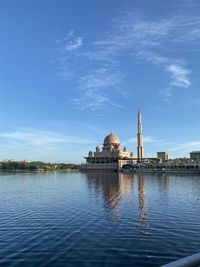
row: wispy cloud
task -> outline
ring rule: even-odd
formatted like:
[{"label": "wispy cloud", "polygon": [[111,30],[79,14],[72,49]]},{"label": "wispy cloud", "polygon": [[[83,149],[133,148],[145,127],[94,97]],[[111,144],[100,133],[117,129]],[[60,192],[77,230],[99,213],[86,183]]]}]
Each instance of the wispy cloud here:
[{"label": "wispy cloud", "polygon": [[148,61],[155,65],[159,66],[163,71],[169,73],[170,75],[170,80],[167,88],[160,90],[159,92],[162,96],[164,101],[169,101],[169,99],[172,95],[174,88],[179,87],[186,88],[190,86],[191,82],[190,77],[191,71],[185,67],[185,63],[181,60],[177,60],[169,57],[159,55],[159,54],[152,52],[145,51],[141,51],[137,54],[139,58],[144,58]]},{"label": "wispy cloud", "polygon": [[22,131],[16,130],[18,131],[6,132],[1,132],[0,135],[0,143],[5,143],[10,144],[30,146],[30,148],[39,148],[47,150],[50,148],[55,147],[60,144],[90,144],[93,142],[90,140],[73,136],[69,136],[55,132],[49,131],[37,131],[39,130]]},{"label": "wispy cloud", "polygon": [[[200,20],[199,16],[187,14],[186,9],[183,8],[183,14],[177,13],[170,17],[162,18],[153,18],[134,10],[124,11],[122,15],[112,20],[108,30],[100,38],[89,41],[84,39],[86,43],[84,49],[78,50],[83,44],[83,37],[75,37],[73,30],[69,32],[66,38],[65,43],[62,47],[63,54],[62,71],[62,75],[68,78],[73,71],[74,63],[78,57],[83,62],[83,66],[75,65],[76,70],[73,74],[73,78],[77,78],[76,83],[79,96],[72,100],[75,104],[80,105],[80,103],[87,102],[84,106],[89,109],[96,110],[103,107],[106,102],[114,102],[113,107],[121,105],[121,103],[115,103],[109,90],[110,87],[117,95],[121,91],[115,89],[121,87],[126,78],[127,72],[127,56],[135,62],[138,60],[145,62],[149,62],[160,67],[164,75],[168,75],[169,79],[168,85],[163,84],[164,89],[158,88],[158,91],[164,100],[168,100],[173,95],[173,91],[178,87],[183,88],[188,88],[192,82],[191,75],[192,71],[188,68],[187,59],[177,57],[176,51],[182,49],[191,49],[191,45],[199,50],[200,34]],[[68,57],[66,61],[66,55],[72,57],[70,65]]]},{"label": "wispy cloud", "polygon": [[97,68],[96,70],[89,74],[84,75],[79,79],[80,85],[83,89],[88,88],[100,88],[104,89],[107,88],[111,88],[120,82],[122,75],[115,71],[114,73],[112,70],[104,68]]},{"label": "wispy cloud", "polygon": [[88,89],[84,91],[84,94],[77,98],[72,99],[72,102],[76,103],[80,110],[90,109],[91,111],[95,111],[99,109],[99,108],[103,108],[106,104],[107,103],[109,102],[109,98],[106,96],[102,94],[100,94],[98,90],[94,89]]},{"label": "wispy cloud", "polygon": [[166,66],[166,71],[170,73],[171,79],[171,80],[168,87],[162,90],[160,90],[160,93],[165,101],[169,103],[169,99],[172,95],[174,88],[179,87],[183,88],[187,88],[191,85],[191,81],[190,80],[189,75],[191,72],[191,71],[185,68],[183,64],[172,62],[171,64],[167,65]]},{"label": "wispy cloud", "polygon": [[60,53],[58,59],[59,64],[57,72],[58,76],[64,80],[75,79],[77,75],[77,70],[75,66],[72,62],[73,61],[70,60],[75,58],[79,55],[79,51],[83,45],[83,37],[81,36],[75,36],[74,30],[70,30],[65,38],[61,39],[57,39],[56,42]]},{"label": "wispy cloud", "polygon": [[102,48],[103,47],[107,54],[116,55],[119,51],[124,50],[129,50],[129,49],[134,51],[133,48],[137,48],[136,53],[140,50],[148,48],[154,48],[160,46],[164,41],[169,34],[172,24],[172,20],[149,20],[144,18],[137,13],[133,11],[129,11],[119,18],[114,20],[113,26],[113,31],[106,37],[103,40],[95,41],[94,44],[95,45]]},{"label": "wispy cloud", "polygon": [[172,75],[172,80],[170,84],[172,86],[183,87],[187,88],[191,83],[189,77],[190,71],[183,67],[183,66],[176,64],[172,64],[168,66],[167,66],[166,70]]},{"label": "wispy cloud", "polygon": [[113,70],[105,68],[97,68],[89,74],[82,75],[79,79],[79,89],[80,87],[82,93],[81,96],[76,98],[72,99],[73,102],[77,104],[80,109],[89,109],[93,111],[104,108],[107,106],[107,109],[113,107],[114,107],[122,109],[125,107],[122,105],[114,102],[114,100],[110,98],[110,94],[114,93],[113,92],[113,87],[118,85],[120,82],[122,78],[121,74],[117,72],[113,72]]},{"label": "wispy cloud", "polygon": [[[102,60],[101,64],[97,64],[98,57],[94,58],[94,53],[97,56],[98,51],[93,52],[95,53],[85,51],[86,50],[79,51],[80,46],[82,46],[82,37],[74,37],[74,31],[70,31],[64,41],[59,40],[58,45],[59,43],[61,54],[59,60],[60,65],[58,73],[60,77],[66,80],[73,79],[74,85],[77,89],[78,95],[70,100],[75,104],[77,108],[83,110],[88,109],[92,111],[100,109],[105,108],[105,106],[112,108],[113,107],[123,109],[123,105],[115,102],[110,96],[113,91],[114,85],[117,88],[122,79],[122,73],[118,72],[118,67],[113,62],[109,62],[109,64],[104,64],[102,63],[108,60]],[[82,58],[83,65],[77,64],[78,61]],[[102,56],[103,50],[100,57]]]},{"label": "wispy cloud", "polygon": [[62,52],[71,52],[75,51],[83,45],[83,37],[76,37],[74,36],[74,32],[72,29],[64,39],[64,44],[63,49],[64,51]]},{"label": "wispy cloud", "polygon": [[170,76],[169,86],[165,89],[160,91],[165,100],[172,96],[173,90],[177,87],[187,88],[191,85],[191,81],[190,77],[191,71],[187,69],[184,62],[186,60],[170,56],[166,56],[168,48],[175,50],[181,46],[185,49],[183,39],[187,42],[193,42],[194,38],[199,41],[200,21],[199,17],[179,15],[176,17],[165,19],[148,19],[141,15],[131,11],[130,11],[120,18],[115,20],[113,27],[114,28],[113,33],[103,40],[94,42],[97,47],[102,48],[107,55],[108,58],[125,53],[130,54],[137,59],[150,62],[159,66],[163,69],[163,73],[168,72]]},{"label": "wispy cloud", "polygon": [[[152,143],[156,144],[154,143],[159,143],[164,142],[159,139],[154,138],[151,136],[144,136],[143,139],[144,143]],[[130,138],[124,142],[123,141],[123,145],[137,144],[137,138]]]},{"label": "wispy cloud", "polygon": [[90,89],[85,90],[83,95],[80,97],[72,99],[72,102],[76,103],[78,108],[82,110],[88,109],[92,111],[95,111],[101,109],[107,110],[111,108],[109,107],[114,107],[120,109],[124,109],[125,107],[110,100],[108,96],[106,96],[106,94],[102,92],[102,93],[97,89],[90,88]]},{"label": "wispy cloud", "polygon": [[191,141],[178,144],[176,144],[173,146],[174,147],[169,150],[171,151],[175,151],[190,152],[193,150],[200,150],[200,140],[194,140],[196,141]]}]

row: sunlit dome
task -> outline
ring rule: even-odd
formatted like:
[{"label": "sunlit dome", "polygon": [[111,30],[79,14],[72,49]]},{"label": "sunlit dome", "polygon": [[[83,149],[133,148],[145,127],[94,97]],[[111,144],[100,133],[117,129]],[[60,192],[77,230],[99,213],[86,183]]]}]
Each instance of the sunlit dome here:
[{"label": "sunlit dome", "polygon": [[114,134],[110,133],[112,134],[109,134],[109,135],[105,137],[104,141],[104,145],[111,144],[120,144],[120,140],[119,137]]}]

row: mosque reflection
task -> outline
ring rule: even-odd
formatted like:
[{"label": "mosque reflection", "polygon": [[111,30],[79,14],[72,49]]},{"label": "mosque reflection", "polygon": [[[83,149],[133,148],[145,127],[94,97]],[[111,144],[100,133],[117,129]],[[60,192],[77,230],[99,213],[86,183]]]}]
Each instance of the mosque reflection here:
[{"label": "mosque reflection", "polygon": [[94,192],[97,196],[103,195],[103,198],[104,202],[109,209],[113,209],[118,207],[123,199],[128,196],[131,190],[131,187],[134,186],[134,179],[130,179],[130,176],[127,175],[123,173],[118,173],[107,171],[109,172],[93,172],[91,171],[86,173],[86,177],[90,190]]},{"label": "mosque reflection", "polygon": [[147,238],[148,236],[148,216],[146,204],[146,193],[147,195],[146,189],[145,178],[142,174],[138,176],[138,206],[139,210],[138,219],[138,238],[143,240]]},{"label": "mosque reflection", "polygon": [[136,223],[138,230],[138,239],[145,239],[148,237],[149,217],[147,206],[148,202],[148,194],[147,196],[148,183],[151,183],[155,189],[158,190],[167,192],[169,185],[169,177],[166,175],[151,176],[140,174],[135,174],[117,173],[109,171],[105,172],[86,172],[86,178],[89,189],[92,194],[95,194],[95,198],[103,198],[103,203],[106,209],[113,214],[118,214],[119,209],[123,210],[123,205],[129,205],[125,202],[130,199],[130,209],[132,212],[133,219]]}]

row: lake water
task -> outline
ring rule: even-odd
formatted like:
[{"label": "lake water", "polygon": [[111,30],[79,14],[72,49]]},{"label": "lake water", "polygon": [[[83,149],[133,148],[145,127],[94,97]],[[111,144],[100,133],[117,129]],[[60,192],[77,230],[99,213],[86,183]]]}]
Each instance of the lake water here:
[{"label": "lake water", "polygon": [[137,175],[119,174],[110,172],[104,173],[62,173],[0,174],[0,266],[111,266],[157,266],[200,251],[200,176],[166,175]]}]

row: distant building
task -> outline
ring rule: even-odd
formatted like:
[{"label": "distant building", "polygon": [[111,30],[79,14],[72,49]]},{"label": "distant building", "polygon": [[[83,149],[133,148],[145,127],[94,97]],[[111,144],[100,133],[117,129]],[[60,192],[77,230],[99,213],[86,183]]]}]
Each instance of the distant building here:
[{"label": "distant building", "polygon": [[30,163],[30,161],[25,159],[26,160],[17,161],[20,163]]},{"label": "distant building", "polygon": [[200,161],[200,151],[192,151],[190,154],[190,159],[197,161]]},{"label": "distant building", "polygon": [[28,160],[20,160],[10,159],[6,159],[2,162],[13,163],[30,163],[30,161]]},{"label": "distant building", "polygon": [[168,161],[169,157],[168,158],[168,153],[164,152],[157,152],[157,158],[161,159],[162,161],[163,162]]},{"label": "distant building", "polygon": [[18,162],[14,159],[5,159],[3,162],[11,163],[12,162]]},{"label": "distant building", "polygon": [[141,163],[147,164],[151,164],[160,163],[162,160],[159,158],[143,158],[143,162]]}]

